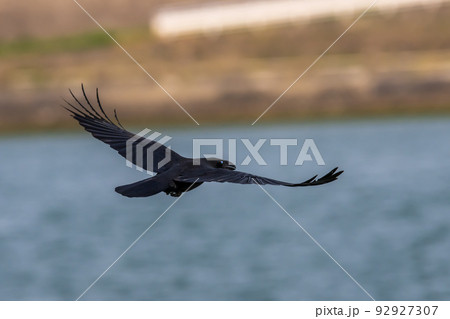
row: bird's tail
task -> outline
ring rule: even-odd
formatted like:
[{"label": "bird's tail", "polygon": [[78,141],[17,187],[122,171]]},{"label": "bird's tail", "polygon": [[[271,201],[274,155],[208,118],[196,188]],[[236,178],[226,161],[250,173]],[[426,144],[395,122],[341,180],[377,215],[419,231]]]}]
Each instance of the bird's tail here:
[{"label": "bird's tail", "polygon": [[163,191],[168,187],[167,183],[164,178],[160,178],[157,174],[156,176],[140,181],[130,184],[119,186],[115,188],[115,191],[120,194],[127,197],[146,197],[151,196]]}]

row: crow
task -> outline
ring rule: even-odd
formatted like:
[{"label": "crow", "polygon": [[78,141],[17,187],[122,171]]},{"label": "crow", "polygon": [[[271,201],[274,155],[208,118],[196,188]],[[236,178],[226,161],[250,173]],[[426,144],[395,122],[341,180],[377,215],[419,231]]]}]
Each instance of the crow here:
[{"label": "crow", "polygon": [[[301,183],[290,183],[235,170],[237,166],[226,160],[215,158],[209,158],[193,159],[184,157],[155,141],[132,133],[125,129],[118,118],[116,110],[114,110],[115,122],[108,117],[101,104],[97,87],[96,92],[97,106],[94,106],[88,98],[83,85],[81,85],[84,100],[83,104],[69,88],[69,92],[75,101],[71,103],[66,100],[67,106],[63,106],[80,125],[94,137],[107,144],[122,156],[128,159],[134,164],[144,170],[156,173],[154,176],[134,183],[116,187],[115,192],[127,197],[147,197],[163,192],[169,195],[176,197],[199,186],[205,182],[235,183],[239,184],[280,185],[290,187],[298,187],[322,185],[336,180],[343,172],[335,168],[322,177],[317,179],[317,175]],[[146,144],[140,159],[136,154],[136,148],[138,144]],[[131,144],[133,149],[131,158],[127,158],[127,140],[130,148]],[[147,160],[147,152],[148,148],[152,148],[150,161]],[[159,168],[158,164],[167,158],[171,159]]]}]

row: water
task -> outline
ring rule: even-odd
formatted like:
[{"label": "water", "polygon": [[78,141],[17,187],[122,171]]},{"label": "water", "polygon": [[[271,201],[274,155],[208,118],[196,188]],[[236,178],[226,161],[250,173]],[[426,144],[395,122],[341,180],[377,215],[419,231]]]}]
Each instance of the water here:
[{"label": "water", "polygon": [[[267,186],[267,191],[377,300],[448,300],[450,296],[450,142],[450,119],[412,120],[260,126],[252,127],[199,128],[186,131],[171,128],[159,131],[174,137],[172,147],[183,155],[191,154],[191,137],[208,137],[249,138],[254,142],[259,138],[313,138],[327,165],[323,168],[309,162],[301,167],[292,165],[298,153],[292,151],[288,166],[278,166],[278,151],[266,143],[261,152],[269,165],[260,167],[253,163],[243,169],[266,176],[293,181],[306,179],[317,173],[325,173],[336,165],[346,170],[337,182],[319,187],[296,189]],[[73,134],[3,137],[0,141],[0,256],[0,300],[74,300],[175,200],[164,194],[144,199],[128,199],[114,193],[115,186],[135,181],[146,176],[125,166],[124,160],[103,144],[85,133]],[[83,300],[369,300],[367,296],[257,185],[211,184],[204,185],[181,198],[139,242],[131,249],[83,296]]]}]

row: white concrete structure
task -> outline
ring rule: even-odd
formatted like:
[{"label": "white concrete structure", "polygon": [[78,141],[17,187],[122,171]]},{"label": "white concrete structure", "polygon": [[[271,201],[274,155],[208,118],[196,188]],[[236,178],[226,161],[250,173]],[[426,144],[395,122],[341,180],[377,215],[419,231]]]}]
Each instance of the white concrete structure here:
[{"label": "white concrete structure", "polygon": [[[150,21],[151,30],[160,36],[169,37],[200,33],[204,33],[263,26],[273,24],[282,24],[332,16],[354,15],[367,9],[374,0],[266,0],[264,1],[241,2],[229,3],[225,2],[167,9],[162,9]],[[450,0],[379,0],[371,10],[394,11],[403,7],[439,5]]]}]

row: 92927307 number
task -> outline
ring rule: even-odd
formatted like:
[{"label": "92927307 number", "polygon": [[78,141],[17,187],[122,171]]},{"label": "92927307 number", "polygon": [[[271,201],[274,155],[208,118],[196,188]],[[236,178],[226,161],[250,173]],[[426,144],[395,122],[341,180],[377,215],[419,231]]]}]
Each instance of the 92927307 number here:
[{"label": "92927307 number", "polygon": [[391,316],[424,316],[422,315],[429,316],[427,315],[433,316],[437,313],[438,306],[377,306],[375,309],[376,315]]}]

